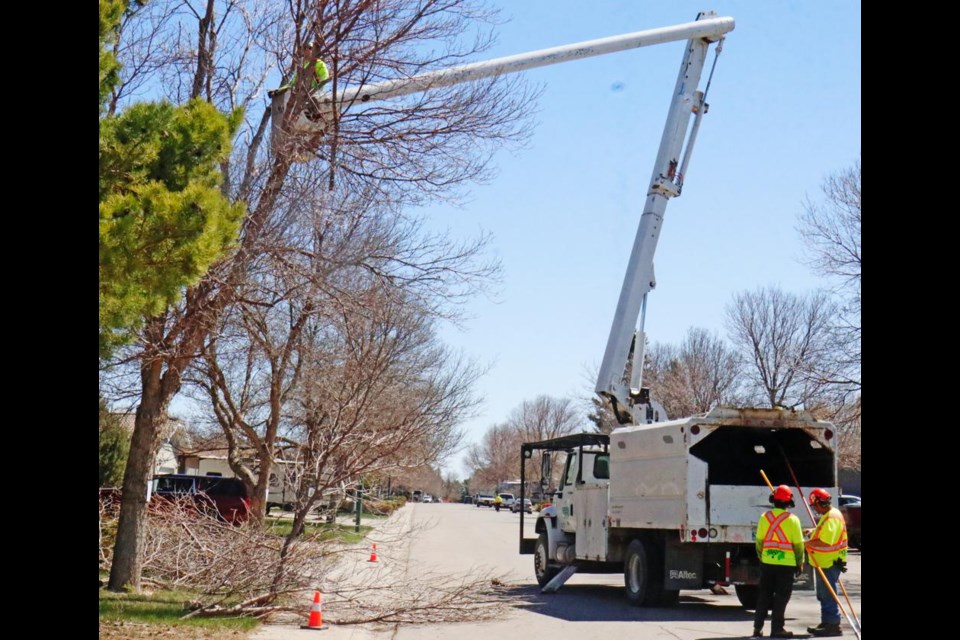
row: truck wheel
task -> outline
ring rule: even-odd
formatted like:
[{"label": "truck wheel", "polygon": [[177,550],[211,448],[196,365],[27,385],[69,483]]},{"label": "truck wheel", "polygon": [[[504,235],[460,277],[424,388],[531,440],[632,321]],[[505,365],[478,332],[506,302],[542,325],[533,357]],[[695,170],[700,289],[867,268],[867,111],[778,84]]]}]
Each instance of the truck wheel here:
[{"label": "truck wheel", "polygon": [[665,598],[663,584],[663,569],[654,543],[635,538],[628,547],[624,567],[625,587],[627,599],[633,604],[639,606],[657,606],[662,604]]},{"label": "truck wheel", "polygon": [[547,534],[548,533],[544,532],[539,535],[535,548],[534,559],[535,576],[540,587],[543,587],[559,573],[559,569],[550,565],[549,554],[549,544]]},{"label": "truck wheel", "polygon": [[738,600],[745,609],[755,610],[757,604],[759,593],[759,587],[756,585],[735,585],[735,589]]}]

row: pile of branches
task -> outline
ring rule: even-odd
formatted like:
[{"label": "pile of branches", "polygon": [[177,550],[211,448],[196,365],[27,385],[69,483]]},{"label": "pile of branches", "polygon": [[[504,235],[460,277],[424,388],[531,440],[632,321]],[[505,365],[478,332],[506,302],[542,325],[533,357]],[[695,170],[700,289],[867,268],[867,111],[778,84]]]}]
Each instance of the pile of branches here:
[{"label": "pile of branches", "polygon": [[[189,590],[195,598],[185,604],[185,617],[243,616],[264,617],[284,611],[307,616],[309,598],[317,588],[324,592],[325,618],[336,624],[387,623],[419,623],[463,620],[468,611],[470,619],[494,619],[511,603],[499,592],[500,578],[482,571],[453,575],[418,571],[416,576],[407,575],[403,548],[417,532],[404,525],[386,526],[378,530],[378,541],[398,554],[376,564],[368,562],[370,544],[348,545],[324,536],[322,532],[306,533],[293,541],[253,522],[231,524],[191,509],[170,508],[149,512],[144,565],[145,581],[162,590]],[[103,532],[115,527],[115,513],[101,507],[100,520],[101,533],[100,552],[101,568],[109,566],[108,544]]]}]

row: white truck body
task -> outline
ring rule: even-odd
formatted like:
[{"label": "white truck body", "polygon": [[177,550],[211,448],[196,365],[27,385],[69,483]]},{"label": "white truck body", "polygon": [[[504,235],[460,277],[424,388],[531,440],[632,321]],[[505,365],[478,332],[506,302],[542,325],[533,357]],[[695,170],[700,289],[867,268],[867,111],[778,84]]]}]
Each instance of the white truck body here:
[{"label": "white truck body", "polygon": [[700,589],[715,584],[733,584],[745,606],[753,606],[760,569],[754,547],[757,519],[770,507],[764,473],[776,484],[799,484],[804,496],[817,486],[836,492],[836,459],[833,448],[834,430],[832,424],[816,420],[807,413],[775,409],[718,408],[704,415],[652,424],[617,428],[609,434],[583,434],[523,445],[522,461],[529,460],[535,450],[565,453],[563,473],[554,493],[554,503],[540,512],[535,527],[538,539],[524,539],[521,521],[521,553],[534,553],[538,581],[544,586],[566,566],[574,566],[581,572],[624,572],[629,597],[639,604],[663,606],[675,600],[680,589]]}]

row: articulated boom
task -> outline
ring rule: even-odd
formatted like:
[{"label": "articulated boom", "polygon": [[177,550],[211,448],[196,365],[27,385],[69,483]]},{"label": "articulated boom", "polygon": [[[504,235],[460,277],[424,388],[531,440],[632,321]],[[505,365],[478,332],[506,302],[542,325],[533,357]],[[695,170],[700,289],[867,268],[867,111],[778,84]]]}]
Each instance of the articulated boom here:
[{"label": "articulated boom", "polygon": [[[667,419],[665,412],[649,400],[649,393],[641,387],[645,344],[644,324],[647,295],[655,286],[654,257],[668,200],[680,195],[692,150],[702,117],[707,111],[706,90],[698,90],[710,40],[701,38],[688,41],[668,113],[646,200],[633,247],[597,381],[596,392],[609,399],[620,423],[643,424]],[[630,365],[630,381],[625,381],[628,361]],[[690,128],[691,115],[695,121]]]}]

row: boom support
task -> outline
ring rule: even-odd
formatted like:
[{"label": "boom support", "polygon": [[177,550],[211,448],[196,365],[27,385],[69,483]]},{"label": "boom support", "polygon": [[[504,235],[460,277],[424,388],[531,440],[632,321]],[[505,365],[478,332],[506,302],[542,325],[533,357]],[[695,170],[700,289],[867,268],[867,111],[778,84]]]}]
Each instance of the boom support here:
[{"label": "boom support", "polygon": [[[651,178],[646,201],[629,261],[595,389],[599,395],[609,398],[619,423],[643,424],[668,419],[661,411],[655,411],[648,394],[641,386],[645,342],[644,325],[647,294],[655,287],[654,256],[669,199],[680,195],[693,146],[702,117],[707,112],[706,91],[698,90],[710,40],[702,38],[689,40],[681,65]],[[628,359],[631,367],[629,384],[625,381]],[[695,121],[690,128],[691,115]]]}]

